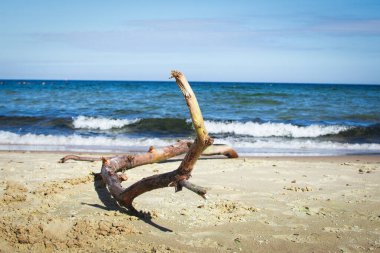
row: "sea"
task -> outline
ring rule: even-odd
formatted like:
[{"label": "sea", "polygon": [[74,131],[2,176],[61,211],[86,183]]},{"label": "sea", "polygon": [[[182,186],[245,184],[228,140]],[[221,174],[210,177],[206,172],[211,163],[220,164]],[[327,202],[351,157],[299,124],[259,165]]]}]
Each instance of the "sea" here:
[{"label": "sea", "polygon": [[[0,80],[0,150],[91,152],[130,153],[147,151],[150,146],[161,147],[175,143],[179,139],[194,139],[195,136],[186,103],[175,81],[87,81],[55,80]],[[201,108],[209,135],[214,138],[216,144],[226,144],[236,149],[241,156],[325,156],[348,155],[380,155],[380,85],[315,84],[289,83],[196,82],[190,82]]]}]

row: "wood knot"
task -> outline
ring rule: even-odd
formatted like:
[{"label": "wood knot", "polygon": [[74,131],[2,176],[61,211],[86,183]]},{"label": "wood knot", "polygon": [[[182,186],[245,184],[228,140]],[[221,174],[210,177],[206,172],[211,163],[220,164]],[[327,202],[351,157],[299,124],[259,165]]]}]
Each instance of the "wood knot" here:
[{"label": "wood knot", "polygon": [[155,151],[155,150],[154,146],[150,146],[148,152],[150,153],[154,153]]},{"label": "wood knot", "polygon": [[107,167],[110,166],[110,162],[107,158],[103,157],[101,157],[102,163],[103,165]]},{"label": "wood knot", "polygon": [[175,177],[175,182],[183,181],[184,180],[188,180],[191,176],[191,175],[187,173],[188,174],[177,174]]},{"label": "wood knot", "polygon": [[205,140],[205,145],[208,146],[212,145],[214,141],[214,139],[208,136]]},{"label": "wood knot", "polygon": [[118,174],[118,180],[119,178],[120,182],[127,181],[128,180],[128,176],[125,174]]},{"label": "wood knot", "polygon": [[172,70],[171,72],[171,76],[170,79],[173,78],[178,78],[183,75],[182,74],[181,72],[176,70]]},{"label": "wood knot", "polygon": [[131,155],[128,155],[127,158],[128,162],[131,163],[134,161],[135,157]]}]

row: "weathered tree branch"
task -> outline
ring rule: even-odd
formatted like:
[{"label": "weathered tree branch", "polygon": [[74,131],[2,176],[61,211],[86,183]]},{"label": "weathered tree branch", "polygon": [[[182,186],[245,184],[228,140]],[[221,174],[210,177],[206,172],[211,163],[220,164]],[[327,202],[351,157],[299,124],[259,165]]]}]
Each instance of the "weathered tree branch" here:
[{"label": "weathered tree branch", "polygon": [[84,161],[94,162],[95,161],[100,161],[103,159],[99,157],[88,157],[84,156],[70,155],[66,155],[66,156],[60,159],[59,162],[60,163],[64,163],[69,160]]},{"label": "weathered tree branch", "polygon": [[[121,181],[116,172],[121,168],[127,168],[127,164],[139,163],[132,159],[125,159],[128,161],[118,158],[106,159],[104,157],[101,171],[101,175],[106,183],[111,194],[119,203],[132,211],[136,211],[132,203],[136,197],[148,191],[165,187],[174,186],[178,192],[183,187],[190,189],[200,195],[205,196],[206,192],[205,188],[193,185],[187,181],[190,177],[194,166],[199,157],[204,150],[213,143],[213,139],[209,137],[205,127],[203,117],[196,98],[191,88],[184,75],[177,71],[172,71],[172,75],[180,89],[188,106],[196,134],[196,139],[191,145],[178,169],[165,173],[144,178],[125,189],[121,185]],[[153,162],[156,152],[154,149],[149,153]],[[160,157],[165,156],[166,152],[162,152]],[[172,149],[178,148],[172,145]],[[124,163],[122,166],[120,163]]]},{"label": "weathered tree branch", "polygon": [[238,158],[238,155],[236,151],[230,147],[226,145],[222,144],[213,144],[205,149],[202,153],[201,155],[206,156],[223,155],[229,158]]},{"label": "weathered tree branch", "polygon": [[178,179],[177,183],[182,180],[187,179],[191,176],[191,173],[196,162],[204,150],[213,143],[213,139],[209,137],[207,131],[205,127],[203,118],[198,102],[194,93],[191,87],[185,77],[181,72],[177,71],[172,71],[172,77],[175,78],[176,82],[180,89],[184,97],[190,112],[191,119],[196,133],[196,138],[194,142],[187,153],[177,171],[178,175]]},{"label": "weathered tree branch", "polygon": [[152,145],[147,152],[134,155],[126,155],[113,157],[108,159],[112,168],[114,172],[122,171],[131,169],[135,167],[147,164],[155,163],[166,160],[173,157],[180,155],[188,151],[189,147],[192,143],[189,141],[179,140],[175,144],[159,149],[155,149]]},{"label": "weathered tree branch", "polygon": [[197,194],[201,196],[202,198],[206,199],[207,188],[199,186],[196,185],[192,183],[187,180],[183,180],[179,182],[179,185],[182,187],[184,187],[191,191],[192,191]]},{"label": "weathered tree branch", "polygon": [[[174,153],[168,157],[162,156],[153,160],[154,157],[143,154],[136,154],[134,155],[130,154],[126,154],[117,156],[107,157],[107,159],[111,159],[119,156],[121,160],[128,160],[128,157],[144,156],[135,160],[142,161],[147,158],[146,164],[158,162],[163,161],[172,157],[187,153],[193,141],[181,141],[186,142],[188,146],[185,146],[179,150],[177,150],[182,152],[178,152]],[[226,145],[222,144],[215,144],[208,147],[203,151],[201,155],[208,156],[223,155],[229,158],[237,158],[238,156],[237,152],[230,147]],[[60,163],[64,163],[69,160],[82,161],[94,162],[95,161],[100,161],[103,159],[100,157],[92,157],[72,155],[67,155],[59,160]],[[130,167],[126,166],[125,168],[119,168],[122,169],[130,169],[144,164],[137,164],[136,162],[133,164],[127,163]],[[154,148],[155,147],[150,147],[150,150]]]}]

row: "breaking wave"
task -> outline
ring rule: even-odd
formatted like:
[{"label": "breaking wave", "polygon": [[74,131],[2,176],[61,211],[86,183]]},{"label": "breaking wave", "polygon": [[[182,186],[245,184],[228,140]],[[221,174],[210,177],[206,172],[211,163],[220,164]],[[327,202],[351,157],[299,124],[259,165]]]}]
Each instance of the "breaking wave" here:
[{"label": "breaking wave", "polygon": [[74,118],[72,123],[75,129],[92,129],[103,130],[107,130],[115,128],[122,128],[127,125],[129,125],[135,123],[139,121],[139,119],[130,120],[128,119],[114,119],[98,117],[93,117],[79,116],[76,118]]},{"label": "breaking wave", "polygon": [[259,137],[281,137],[304,138],[311,138],[328,135],[329,134],[337,134],[340,132],[348,130],[350,127],[346,126],[334,125],[321,125],[299,126],[291,124],[283,123],[273,123],[269,122],[265,123],[249,122],[227,122],[207,121],[205,122],[207,130],[211,133],[228,133],[237,135],[241,135]]},{"label": "breaking wave", "polygon": [[159,146],[163,146],[168,145],[173,143],[173,141],[167,141],[163,139],[155,138],[143,138],[113,137],[100,136],[86,137],[78,135],[71,135],[67,136],[59,135],[52,135],[34,134],[30,133],[26,134],[18,134],[6,131],[0,131],[0,145],[33,145],[56,146],[107,146],[130,147],[143,146],[148,147],[152,145]]},{"label": "breaking wave", "polygon": [[221,143],[229,145],[233,147],[244,148],[267,149],[300,150],[324,150],[328,151],[337,150],[369,150],[380,152],[380,144],[374,143],[344,143],[329,141],[320,141],[305,139],[277,140],[268,139],[252,141],[253,142],[243,140],[238,138],[229,137],[219,140],[215,143]]},{"label": "breaking wave", "polygon": [[[123,136],[114,137],[100,136],[93,136],[87,137],[74,134],[66,136],[61,135],[25,134],[19,134],[6,131],[0,131],[0,149],[5,150],[35,150],[58,151],[84,151],[88,152],[92,151],[117,152],[140,151],[146,151],[149,146],[161,147],[175,143],[176,139],[148,138],[130,138]],[[247,140],[246,138],[234,137],[229,137],[214,140],[216,144],[220,143],[229,145],[238,151],[242,155],[307,155],[337,155],[367,153],[380,153],[380,144],[376,143],[345,143],[307,139],[277,139]]]},{"label": "breaking wave", "polygon": [[148,132],[160,134],[187,135],[193,132],[190,121],[188,123],[185,119],[175,118],[154,118],[132,119],[134,120],[125,119],[97,118],[93,117],[80,116],[73,119],[73,125],[75,129],[105,130],[121,130],[121,132],[147,133]]}]

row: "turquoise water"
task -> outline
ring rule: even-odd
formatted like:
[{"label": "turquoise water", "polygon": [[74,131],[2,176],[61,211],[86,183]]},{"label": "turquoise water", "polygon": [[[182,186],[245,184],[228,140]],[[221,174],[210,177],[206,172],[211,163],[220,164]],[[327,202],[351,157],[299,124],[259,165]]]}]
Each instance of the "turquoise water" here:
[{"label": "turquoise water", "polygon": [[[107,81],[59,81],[37,80],[0,80],[0,148],[4,150],[77,150],[124,152],[145,150],[149,145],[161,146],[169,144],[180,138],[193,138],[193,132],[186,104],[175,82]],[[229,144],[245,155],[316,155],[369,154],[380,153],[380,86],[358,85],[253,83],[224,83],[190,82],[201,107],[208,131],[214,137],[216,142]]]}]

